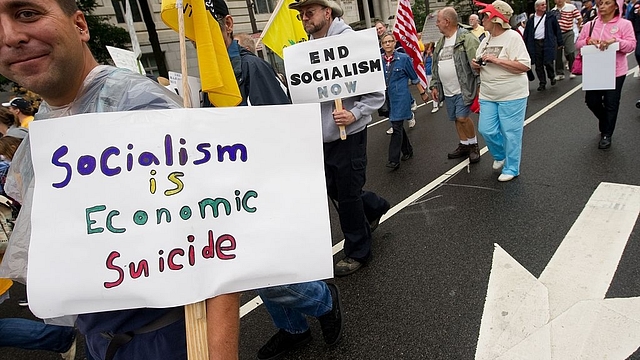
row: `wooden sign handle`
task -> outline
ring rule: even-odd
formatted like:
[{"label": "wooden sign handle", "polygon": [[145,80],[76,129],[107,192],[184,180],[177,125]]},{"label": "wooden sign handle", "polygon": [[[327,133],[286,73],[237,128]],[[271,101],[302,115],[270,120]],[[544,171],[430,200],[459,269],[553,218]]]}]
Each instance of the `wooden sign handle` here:
[{"label": "wooden sign handle", "polygon": [[[346,130],[345,126],[339,126],[340,136],[341,140],[346,140],[347,137]],[[334,100],[336,101],[335,102],[336,110],[343,110],[342,100],[339,98]]]},{"label": "wooden sign handle", "polygon": [[201,302],[185,305],[186,339],[187,337],[187,360],[209,360],[208,350],[207,333],[206,301],[201,301]]}]

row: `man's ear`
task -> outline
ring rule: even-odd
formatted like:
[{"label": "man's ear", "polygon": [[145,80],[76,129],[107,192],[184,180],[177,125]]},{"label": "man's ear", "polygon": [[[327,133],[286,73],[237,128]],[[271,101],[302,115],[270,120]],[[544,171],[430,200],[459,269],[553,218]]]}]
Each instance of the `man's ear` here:
[{"label": "man's ear", "polygon": [[75,24],[76,30],[80,33],[82,40],[86,42],[88,41],[90,36],[88,26],[83,12],[79,10],[72,15],[74,24]]},{"label": "man's ear", "polygon": [[232,16],[228,15],[224,18],[225,29],[226,33],[231,34],[233,31],[234,22]]}]

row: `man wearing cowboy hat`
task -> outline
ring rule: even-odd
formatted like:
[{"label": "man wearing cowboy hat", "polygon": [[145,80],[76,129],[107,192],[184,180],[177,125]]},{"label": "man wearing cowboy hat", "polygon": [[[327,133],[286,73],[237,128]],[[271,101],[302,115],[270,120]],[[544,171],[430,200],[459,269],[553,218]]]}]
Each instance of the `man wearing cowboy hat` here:
[{"label": "man wearing cowboy hat", "polygon": [[[334,272],[335,276],[345,276],[355,272],[368,262],[371,256],[371,233],[377,225],[380,218],[391,207],[387,201],[373,193],[362,190],[366,177],[366,159],[367,125],[372,119],[371,115],[384,104],[384,92],[376,92],[342,99],[343,110],[335,110],[333,101],[321,103],[321,111],[326,184],[329,197],[338,203],[338,211],[341,227],[345,237],[344,250],[346,257],[337,263]],[[301,0],[289,5],[289,8],[299,11],[299,18],[302,22],[305,30],[310,36],[310,41],[353,31],[340,17],[344,14],[342,9],[334,0]],[[339,126],[346,126],[347,140],[340,140]]]}]

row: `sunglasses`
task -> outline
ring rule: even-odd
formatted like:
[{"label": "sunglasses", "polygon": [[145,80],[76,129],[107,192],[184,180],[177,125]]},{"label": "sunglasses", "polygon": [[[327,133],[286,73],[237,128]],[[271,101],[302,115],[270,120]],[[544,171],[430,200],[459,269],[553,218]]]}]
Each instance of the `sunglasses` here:
[{"label": "sunglasses", "polygon": [[321,8],[317,8],[304,11],[300,11],[300,13],[296,16],[298,20],[302,21],[302,19],[306,17],[308,19],[312,18],[317,11],[326,9],[326,7],[319,7]]}]

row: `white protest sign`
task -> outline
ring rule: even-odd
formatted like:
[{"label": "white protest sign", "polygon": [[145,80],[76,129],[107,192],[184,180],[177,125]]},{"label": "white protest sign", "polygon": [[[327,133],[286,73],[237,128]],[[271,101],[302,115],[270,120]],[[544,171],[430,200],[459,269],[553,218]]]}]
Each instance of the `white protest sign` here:
[{"label": "white protest sign", "polygon": [[106,47],[116,67],[128,69],[134,72],[146,75],[146,71],[145,71],[143,66],[136,56],[133,51],[107,46]]},{"label": "white protest sign", "polygon": [[438,11],[434,11],[426,17],[424,24],[421,34],[421,39],[424,45],[430,42],[438,43],[436,42],[443,36],[442,34],[436,25]]},{"label": "white protest sign", "polygon": [[[202,107],[202,98],[207,94],[203,94],[201,88],[201,82],[199,78],[191,76],[188,76],[188,80],[190,91],[191,107],[193,108]],[[180,73],[170,71],[168,72],[169,80],[169,85],[167,88],[178,95],[182,97],[183,92],[182,85],[182,74]]]},{"label": "white protest sign", "polygon": [[324,175],[320,113],[319,104],[302,105],[166,110],[89,114],[39,121],[29,128],[36,180],[33,204],[28,276],[28,296],[32,312],[42,318],[71,314],[143,307],[171,307],[200,301],[221,294],[288,283],[304,282],[333,277],[332,246]]},{"label": "white protest sign", "polygon": [[375,28],[365,30],[345,33],[338,35],[295,44],[284,49],[284,58],[285,68],[288,78],[289,89],[293,103],[302,103],[321,102],[379,91],[386,89],[380,51]]},{"label": "white protest sign", "polygon": [[607,49],[603,51],[593,45],[588,45],[580,48],[583,61],[583,65],[582,86],[583,90],[608,90],[615,89],[616,81],[616,53],[619,48],[619,43],[613,42]]}]

